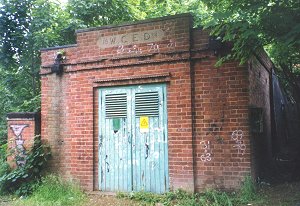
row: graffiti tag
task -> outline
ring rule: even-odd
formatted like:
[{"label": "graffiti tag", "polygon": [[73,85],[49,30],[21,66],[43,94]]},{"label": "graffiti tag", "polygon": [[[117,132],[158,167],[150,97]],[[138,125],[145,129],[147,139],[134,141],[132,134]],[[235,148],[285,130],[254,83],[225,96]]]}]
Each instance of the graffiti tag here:
[{"label": "graffiti tag", "polygon": [[200,156],[201,161],[206,162],[208,162],[212,160],[211,156],[210,141],[202,141],[201,140],[200,145],[202,145],[202,149],[204,149],[204,153]]},{"label": "graffiti tag", "polygon": [[25,128],[29,126],[30,125],[24,124],[20,125],[10,125],[10,127],[12,130],[15,136],[16,150],[16,163],[18,167],[23,167],[26,163],[26,150],[24,147],[24,141],[22,138],[22,133],[24,129]]},{"label": "graffiti tag", "polygon": [[238,149],[238,153],[244,155],[244,154],[246,150],[246,145],[244,144],[243,137],[243,131],[241,130],[236,130],[234,131],[233,131],[231,136],[232,140],[234,140],[236,144],[236,145],[233,146],[233,147]]}]

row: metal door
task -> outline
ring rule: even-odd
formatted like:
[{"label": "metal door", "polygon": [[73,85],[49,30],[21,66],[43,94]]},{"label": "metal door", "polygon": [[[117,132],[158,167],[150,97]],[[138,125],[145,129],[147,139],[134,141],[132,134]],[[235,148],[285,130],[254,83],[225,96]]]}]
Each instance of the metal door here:
[{"label": "metal door", "polygon": [[100,89],[99,101],[100,105],[99,110],[99,185],[101,190],[106,191],[123,191],[127,192],[134,191],[146,191],[158,193],[169,191],[168,160],[167,131],[166,92],[165,85],[159,85],[144,85],[132,87],[104,88]]}]

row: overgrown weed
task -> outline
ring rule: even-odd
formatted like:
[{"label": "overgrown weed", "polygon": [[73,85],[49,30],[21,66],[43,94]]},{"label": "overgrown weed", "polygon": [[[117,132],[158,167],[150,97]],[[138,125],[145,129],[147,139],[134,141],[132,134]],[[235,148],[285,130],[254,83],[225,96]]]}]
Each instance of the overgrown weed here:
[{"label": "overgrown weed", "polygon": [[244,181],[240,191],[240,198],[243,202],[247,203],[245,202],[256,200],[258,198],[258,194],[257,193],[255,184],[250,176],[247,176]]},{"label": "overgrown weed", "polygon": [[79,185],[71,181],[66,181],[55,175],[49,175],[43,178],[41,182],[36,188],[31,195],[27,198],[16,201],[15,206],[24,206],[22,205],[31,206],[63,206],[74,205],[78,206],[83,204],[86,199],[86,195],[82,191],[79,186]]},{"label": "overgrown weed", "polygon": [[255,184],[250,177],[246,177],[243,183],[239,192],[235,192],[229,193],[211,189],[209,189],[202,193],[197,193],[193,194],[182,190],[177,190],[173,192],[169,192],[161,195],[150,193],[144,192],[122,193],[118,193],[117,198],[125,198],[141,202],[143,206],[144,205],[149,205],[154,206],[159,203],[165,206],[170,206],[174,205],[179,206],[229,206],[244,205],[246,204],[262,202],[264,200],[257,194]]},{"label": "overgrown weed", "polygon": [[9,166],[4,161],[1,165],[1,170],[5,170],[3,171],[0,177],[0,194],[15,194],[19,196],[27,196],[31,194],[34,189],[35,185],[40,179],[42,175],[46,165],[47,161],[51,155],[49,146],[42,143],[40,136],[34,136],[34,143],[30,150],[31,151],[26,152],[26,158],[25,156],[26,163],[24,166],[20,166],[15,169],[10,170],[8,167],[7,170],[4,168]]}]

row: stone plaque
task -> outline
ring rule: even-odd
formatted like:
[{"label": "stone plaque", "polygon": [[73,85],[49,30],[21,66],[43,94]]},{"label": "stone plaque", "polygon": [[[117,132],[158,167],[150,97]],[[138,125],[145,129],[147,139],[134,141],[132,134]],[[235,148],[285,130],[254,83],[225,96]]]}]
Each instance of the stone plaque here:
[{"label": "stone plaque", "polygon": [[165,34],[163,30],[159,29],[154,29],[156,30],[150,30],[139,32],[133,32],[124,34],[108,36],[99,37],[99,38],[97,42],[98,46],[102,49],[119,46],[123,46],[130,45],[145,43],[161,41]]}]

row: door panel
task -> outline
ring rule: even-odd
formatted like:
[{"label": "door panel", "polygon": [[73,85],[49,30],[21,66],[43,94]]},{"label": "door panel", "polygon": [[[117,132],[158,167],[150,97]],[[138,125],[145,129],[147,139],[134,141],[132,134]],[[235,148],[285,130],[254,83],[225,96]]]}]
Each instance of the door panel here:
[{"label": "door panel", "polygon": [[100,120],[99,154],[99,174],[100,180],[99,184],[101,189],[105,191],[130,191],[132,188],[131,148],[131,135],[129,131],[131,130],[131,117],[128,113],[130,108],[130,104],[128,104],[128,90],[120,89],[113,89],[109,90],[100,90]]},{"label": "door panel", "polygon": [[166,94],[166,90],[165,85],[148,85],[144,86],[112,88],[100,89],[99,128],[100,133],[99,142],[99,176],[101,177],[99,183],[101,190],[108,191],[146,191],[158,193],[169,191],[168,160],[167,133]]},{"label": "door panel", "polygon": [[[135,103],[133,109],[135,113],[134,123],[135,127],[133,137],[133,145],[136,145],[133,149],[133,161],[137,160],[139,164],[133,164],[133,177],[137,177],[133,181],[133,189],[136,191],[146,191],[158,193],[162,193],[168,190],[168,182],[164,179],[168,180],[167,141],[164,140],[166,128],[164,124],[166,121],[164,113],[165,102],[163,87],[161,86],[150,87],[146,86],[139,86],[134,93]],[[140,120],[145,117],[147,117],[149,126],[148,130],[143,130],[140,128],[141,124]]]}]

